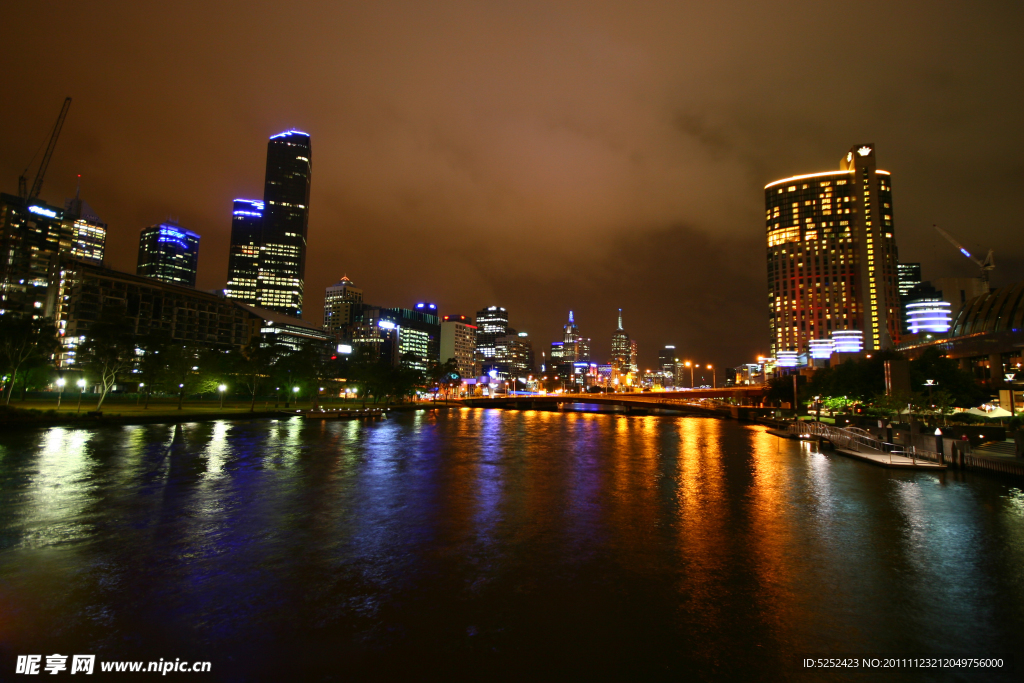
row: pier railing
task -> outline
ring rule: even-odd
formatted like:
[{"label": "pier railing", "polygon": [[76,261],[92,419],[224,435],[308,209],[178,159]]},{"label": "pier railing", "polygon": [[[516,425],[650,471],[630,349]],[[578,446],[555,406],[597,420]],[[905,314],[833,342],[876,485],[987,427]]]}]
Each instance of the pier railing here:
[{"label": "pier railing", "polygon": [[830,441],[834,446],[860,452],[865,449],[883,453],[930,461],[957,468],[986,470],[1024,477],[1024,465],[1018,462],[997,460],[964,452],[958,442],[954,442],[953,452],[945,455],[937,452],[913,447],[905,447],[880,441],[864,430],[857,428],[840,428],[823,423],[804,421],[788,426],[790,433],[816,436]]}]

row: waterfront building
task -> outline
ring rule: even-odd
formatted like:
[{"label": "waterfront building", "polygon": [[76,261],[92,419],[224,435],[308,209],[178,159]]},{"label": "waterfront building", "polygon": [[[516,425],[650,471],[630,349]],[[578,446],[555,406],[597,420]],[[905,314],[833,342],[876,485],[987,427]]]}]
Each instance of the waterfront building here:
[{"label": "waterfront building", "polygon": [[262,241],[262,220],[264,208],[264,201],[255,199],[235,199],[233,203],[232,222],[229,252],[228,278],[225,293],[228,297],[255,307],[258,301],[257,292],[260,253]]},{"label": "waterfront building", "polygon": [[250,339],[258,335],[264,343],[276,344],[296,350],[309,343],[322,344],[325,351],[328,347],[327,342],[333,340],[332,336],[313,324],[295,317],[274,311],[236,302],[236,305],[250,313]]},{"label": "waterfront building", "polygon": [[309,134],[294,129],[270,137],[268,142],[261,238],[257,285],[257,302],[260,307],[281,312],[294,317],[301,317],[303,308],[305,262],[311,179],[311,140]]},{"label": "waterfront building", "polygon": [[324,319],[323,328],[329,332],[336,332],[351,324],[363,302],[363,290],[357,287],[347,276],[343,276],[337,283],[326,288],[324,304]]},{"label": "waterfront building", "polygon": [[260,332],[262,315],[220,295],[196,290],[192,288],[147,277],[125,273],[82,261],[62,257],[46,299],[45,315],[54,318],[61,347],[57,355],[57,367],[74,366],[77,346],[84,341],[90,325],[109,307],[124,312],[129,322],[124,334],[140,337],[156,336],[166,340],[194,343],[204,347],[224,349],[241,348]]},{"label": "waterfront building", "polygon": [[467,317],[462,315],[444,315],[440,327],[440,353],[439,360],[443,363],[454,358],[460,375],[464,378],[471,378],[475,376],[475,360],[477,327],[471,323]]},{"label": "waterfront building", "polygon": [[71,237],[70,246],[68,253],[73,258],[97,265],[103,265],[105,250],[105,244],[108,225],[102,221],[89,204],[80,198],[80,194],[76,192],[75,198],[66,200],[64,214],[64,231],[70,233]]},{"label": "waterfront building", "polygon": [[521,379],[526,380],[533,371],[533,356],[532,345],[526,332],[516,332],[510,329],[510,334],[495,339],[495,350],[490,369],[496,370],[498,379],[507,380],[511,382]]},{"label": "waterfront building", "polygon": [[0,315],[31,316],[37,318],[45,304],[53,271],[61,254],[70,252],[72,245],[72,231],[69,224],[64,218],[64,210],[37,200],[28,202],[17,196],[0,193]]},{"label": "waterfront building", "polygon": [[495,339],[508,335],[508,312],[504,307],[492,306],[476,312],[477,340],[477,351],[487,358],[493,357],[495,353]]},{"label": "waterfront building", "polygon": [[380,357],[395,364],[403,364],[425,372],[431,363],[437,361],[440,354],[440,321],[436,313],[436,304],[418,304],[414,309],[394,308],[363,305],[354,325],[356,332],[352,340],[354,345],[379,345]]},{"label": "waterfront building", "polygon": [[193,288],[196,280],[200,235],[171,222],[154,225],[143,229],[140,235],[137,270],[138,275]]},{"label": "waterfront building", "polygon": [[896,245],[894,233],[891,174],[876,167],[874,144],[855,145],[841,160],[839,171],[805,174],[775,181],[765,186],[770,340],[772,355],[778,359],[780,351],[806,352],[810,340],[826,338],[834,331],[861,330],[865,351],[889,348],[900,341],[901,323]]}]

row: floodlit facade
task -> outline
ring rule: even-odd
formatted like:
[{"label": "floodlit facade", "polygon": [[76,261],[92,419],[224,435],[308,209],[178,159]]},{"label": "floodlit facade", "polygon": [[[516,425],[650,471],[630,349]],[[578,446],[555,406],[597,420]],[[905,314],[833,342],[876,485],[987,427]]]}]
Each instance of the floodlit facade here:
[{"label": "floodlit facade", "polygon": [[440,361],[444,363],[451,359],[455,360],[460,375],[464,378],[471,378],[475,376],[474,368],[477,328],[464,315],[444,315],[440,327]]},{"label": "floodlit facade", "polygon": [[901,313],[890,172],[876,168],[874,144],[855,145],[840,161],[840,170],[794,176],[769,183],[765,188],[770,348],[776,359],[782,351],[807,353],[811,339],[828,339],[837,331],[858,330],[863,333],[863,349],[868,351],[891,347],[900,341]]},{"label": "floodlit facade", "polygon": [[194,287],[196,280],[200,236],[174,223],[161,223],[143,229],[140,235],[137,270],[138,275],[182,286]]}]

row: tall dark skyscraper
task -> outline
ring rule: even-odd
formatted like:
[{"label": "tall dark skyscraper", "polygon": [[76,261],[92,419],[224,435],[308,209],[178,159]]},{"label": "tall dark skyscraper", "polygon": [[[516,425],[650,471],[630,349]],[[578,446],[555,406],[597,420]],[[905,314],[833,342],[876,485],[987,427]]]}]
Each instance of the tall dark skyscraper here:
[{"label": "tall dark skyscraper", "polygon": [[303,302],[305,259],[311,176],[311,140],[308,134],[300,131],[290,130],[269,138],[268,145],[262,225],[262,237],[257,288],[257,306],[301,318]]},{"label": "tall dark skyscraper", "polygon": [[260,250],[262,242],[262,221],[264,202],[260,200],[244,199],[235,199],[233,209],[228,278],[226,296],[250,305],[257,306],[257,287]]},{"label": "tall dark skyscraper", "polygon": [[263,202],[239,198],[234,204],[228,278],[226,295],[246,303],[301,318],[303,303],[305,261],[311,176],[311,143],[309,134],[295,130],[289,130],[271,137],[268,143],[267,159]]},{"label": "tall dark skyscraper", "polygon": [[200,236],[173,223],[165,223],[151,226],[141,231],[138,257],[137,274],[169,283],[191,287],[195,287]]}]

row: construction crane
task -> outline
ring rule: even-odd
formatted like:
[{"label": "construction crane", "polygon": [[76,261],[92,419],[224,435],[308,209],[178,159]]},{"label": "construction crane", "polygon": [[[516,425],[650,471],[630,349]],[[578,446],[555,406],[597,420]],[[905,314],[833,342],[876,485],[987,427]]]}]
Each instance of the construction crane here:
[{"label": "construction crane", "polygon": [[989,250],[984,260],[982,260],[973,255],[946,231],[936,225],[932,226],[951,243],[965,256],[970,259],[981,268],[981,279],[987,288],[989,281],[989,272],[995,269],[993,249]]},{"label": "construction crane", "polygon": [[31,188],[27,188],[27,175],[29,167],[25,169],[19,178],[19,196],[27,202],[34,201],[39,196],[45,174],[71,103],[71,97],[66,97],[55,125]]}]

